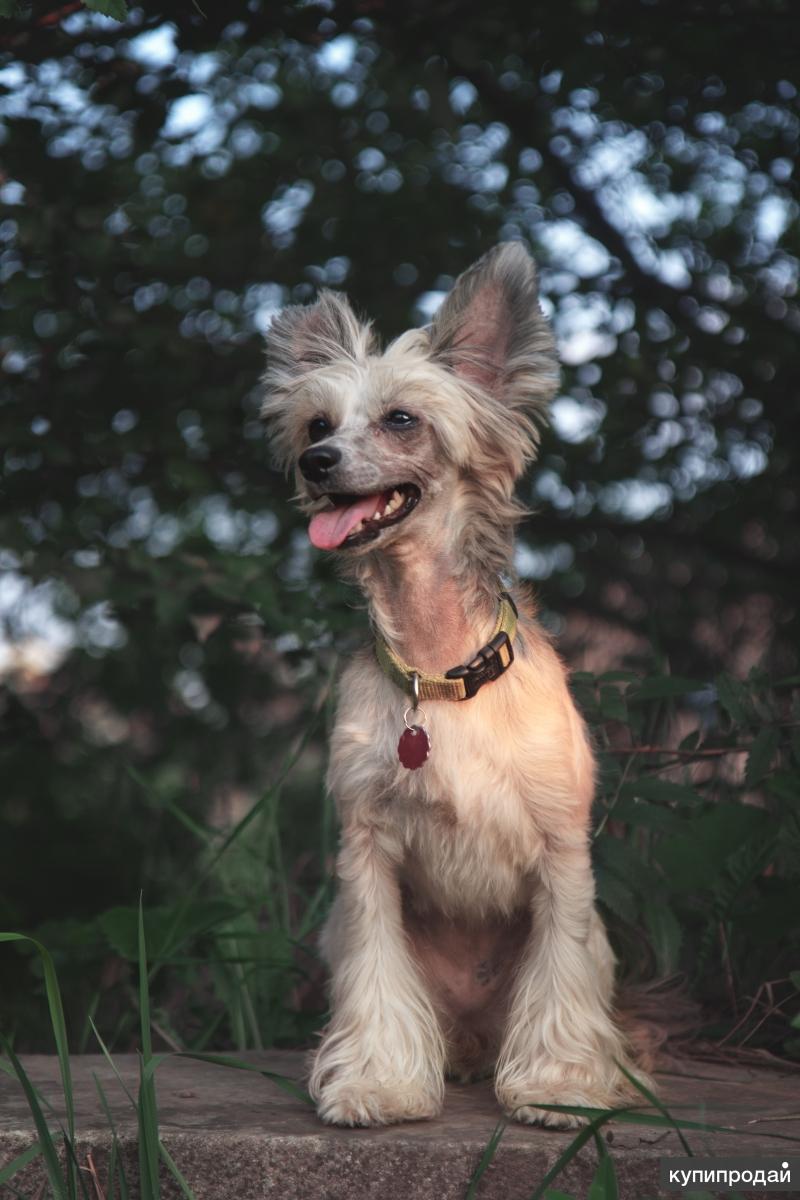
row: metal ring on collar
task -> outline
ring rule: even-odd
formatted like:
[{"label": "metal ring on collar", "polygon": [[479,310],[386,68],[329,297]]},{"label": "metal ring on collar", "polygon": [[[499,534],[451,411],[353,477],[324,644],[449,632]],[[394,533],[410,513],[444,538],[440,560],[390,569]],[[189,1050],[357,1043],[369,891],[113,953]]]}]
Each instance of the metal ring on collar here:
[{"label": "metal ring on collar", "polygon": [[[403,715],[403,719],[406,729],[411,730],[418,727],[424,727],[427,721],[427,717],[425,711],[417,705],[410,705],[405,711]],[[409,714],[416,714],[416,720],[412,723],[409,722]]]}]

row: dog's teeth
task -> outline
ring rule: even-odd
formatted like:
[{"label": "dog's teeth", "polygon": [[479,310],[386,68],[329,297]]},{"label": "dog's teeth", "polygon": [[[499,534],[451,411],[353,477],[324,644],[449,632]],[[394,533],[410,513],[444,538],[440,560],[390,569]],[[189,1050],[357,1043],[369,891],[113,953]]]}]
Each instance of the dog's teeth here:
[{"label": "dog's teeth", "polygon": [[372,520],[376,520],[380,519],[381,515],[380,509],[376,509],[376,510],[373,515]]}]

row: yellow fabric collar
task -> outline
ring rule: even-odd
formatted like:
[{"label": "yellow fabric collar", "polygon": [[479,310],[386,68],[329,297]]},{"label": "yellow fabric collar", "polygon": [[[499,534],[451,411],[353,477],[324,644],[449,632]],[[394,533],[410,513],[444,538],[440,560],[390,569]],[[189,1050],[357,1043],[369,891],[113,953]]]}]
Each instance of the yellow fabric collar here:
[{"label": "yellow fabric collar", "polygon": [[413,699],[414,695],[414,675],[418,678],[418,699],[423,700],[465,700],[474,696],[483,684],[493,681],[508,669],[514,658],[512,645],[517,633],[518,614],[515,604],[508,593],[502,591],[499,595],[500,605],[497,621],[492,636],[487,644],[481,648],[468,664],[452,668],[443,674],[431,674],[416,670],[404,662],[382,638],[377,638],[375,646],[377,659],[384,672],[394,684]]}]

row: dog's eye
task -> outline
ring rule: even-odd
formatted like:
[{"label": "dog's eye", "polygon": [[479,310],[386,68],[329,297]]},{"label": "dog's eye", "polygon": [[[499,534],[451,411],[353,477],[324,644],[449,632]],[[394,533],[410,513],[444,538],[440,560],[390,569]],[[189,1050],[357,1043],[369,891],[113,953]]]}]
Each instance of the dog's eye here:
[{"label": "dog's eye", "polygon": [[331,431],[331,426],[329,421],[321,416],[310,420],[308,427],[308,435],[312,443],[320,441],[328,435]]},{"label": "dog's eye", "polygon": [[416,424],[417,420],[414,416],[403,410],[396,409],[388,413],[384,419],[386,424],[395,429],[402,429],[409,428]]}]

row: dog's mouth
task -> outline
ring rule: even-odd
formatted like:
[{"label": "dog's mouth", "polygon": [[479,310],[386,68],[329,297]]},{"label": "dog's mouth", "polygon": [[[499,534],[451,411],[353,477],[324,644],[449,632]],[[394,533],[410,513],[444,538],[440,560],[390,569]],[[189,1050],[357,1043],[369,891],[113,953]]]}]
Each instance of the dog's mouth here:
[{"label": "dog's mouth", "polygon": [[374,539],[386,528],[404,520],[417,505],[421,497],[420,489],[412,483],[401,483],[380,492],[364,495],[341,493],[329,493],[326,498],[332,506],[314,514],[309,527],[309,539],[316,548],[327,550],[354,547]]}]

